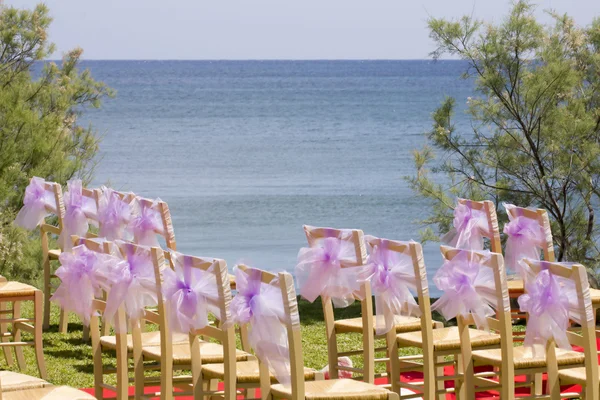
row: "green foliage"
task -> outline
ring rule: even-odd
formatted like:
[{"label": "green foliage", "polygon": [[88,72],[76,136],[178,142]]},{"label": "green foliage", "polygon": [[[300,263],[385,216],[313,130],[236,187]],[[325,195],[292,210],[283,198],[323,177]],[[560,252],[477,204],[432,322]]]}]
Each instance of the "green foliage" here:
[{"label": "green foliage", "polygon": [[476,96],[467,100],[471,128],[467,131],[458,130],[453,122],[456,100],[448,97],[433,114],[433,126],[428,135],[431,145],[442,157],[436,158],[431,146],[415,152],[416,176],[407,178],[413,189],[433,205],[431,217],[423,222],[430,227],[425,238],[433,238],[432,226],[445,233],[451,224],[451,211],[454,198],[493,199],[498,207],[503,202],[547,209],[550,215],[558,260],[579,261],[594,271],[599,265],[599,225],[595,211],[600,203],[600,53],[600,17],[588,27],[578,27],[570,17],[551,12],[554,22],[553,26],[543,25],[533,17],[533,6],[527,0],[513,3],[511,13],[497,26],[467,17],[454,21],[433,18],[429,20],[430,36],[438,46],[431,56],[449,55],[468,62],[464,77],[474,79]]},{"label": "green foliage", "polygon": [[[89,71],[78,71],[78,65],[83,50],[76,49],[66,53],[60,66],[53,62],[41,63],[54,52],[54,47],[47,39],[47,31],[51,21],[48,10],[44,5],[39,5],[32,11],[0,6],[0,274],[31,281],[39,274],[39,239],[31,240],[30,234],[13,227],[11,223],[22,204],[24,190],[33,175],[63,184],[75,175],[87,180],[93,170],[93,160],[98,148],[99,139],[93,128],[79,126],[76,119],[87,106],[98,107],[102,98],[113,93],[104,84],[93,80]],[[34,68],[42,69],[34,80],[32,72]]]}]

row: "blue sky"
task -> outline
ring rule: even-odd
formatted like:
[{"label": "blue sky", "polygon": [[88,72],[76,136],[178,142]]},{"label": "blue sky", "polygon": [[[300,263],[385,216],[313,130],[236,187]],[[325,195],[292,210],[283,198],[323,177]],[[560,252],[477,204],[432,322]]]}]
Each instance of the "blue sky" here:
[{"label": "blue sky", "polygon": [[[512,3],[502,0],[236,0],[46,0],[54,20],[49,36],[57,46],[57,58],[65,51],[77,46],[83,47],[85,59],[425,59],[433,48],[426,25],[428,16],[455,17],[471,13],[478,18],[498,22],[505,16]],[[539,0],[537,13],[541,18],[548,19],[543,10],[551,8],[572,15],[579,24],[589,24],[594,16],[600,15],[600,0]],[[4,0],[4,4],[30,8],[38,2],[34,0]]]}]

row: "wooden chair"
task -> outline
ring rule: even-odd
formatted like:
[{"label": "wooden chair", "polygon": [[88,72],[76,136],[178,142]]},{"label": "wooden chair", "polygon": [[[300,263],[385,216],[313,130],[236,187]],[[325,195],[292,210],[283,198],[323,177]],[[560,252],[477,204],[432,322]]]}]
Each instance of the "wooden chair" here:
[{"label": "wooden chair", "polygon": [[50,400],[92,400],[96,398],[82,391],[66,386],[57,387],[36,378],[21,374],[14,373],[7,371],[0,371],[0,400],[41,400],[45,399]]},{"label": "wooden chair", "polygon": [[262,282],[272,285],[281,290],[286,319],[280,322],[286,327],[289,348],[291,379],[291,385],[287,386],[282,384],[272,384],[269,370],[267,365],[259,361],[262,399],[275,399],[279,398],[296,400],[303,399],[322,399],[335,400],[339,399],[370,400],[398,399],[397,394],[375,385],[351,379],[341,379],[319,380],[305,382],[301,335],[297,299],[292,276],[288,273],[281,273],[277,276],[265,271],[260,271]]},{"label": "wooden chair", "polygon": [[[529,398],[543,398],[560,399],[560,388],[558,384],[558,369],[578,367],[584,365],[586,357],[594,357],[595,376],[598,375],[596,358],[595,340],[592,326],[584,321],[583,335],[570,334],[571,343],[584,346],[584,353],[569,350],[557,349],[553,341],[549,341],[542,356],[534,355],[529,346],[520,346],[514,347],[513,342],[510,307],[504,262],[501,254],[492,253],[488,255],[478,252],[468,252],[470,259],[477,260],[484,267],[492,269],[494,276],[497,305],[497,318],[487,318],[491,328],[500,332],[502,347],[494,349],[481,349],[473,350],[471,332],[469,325],[474,323],[472,316],[465,318],[461,316],[457,317],[461,338],[462,355],[465,365],[465,379],[464,392],[467,398],[475,398],[475,391],[499,390],[501,399],[515,399],[515,386],[529,386],[532,394]],[[551,274],[573,280],[576,286],[580,303],[577,308],[586,321],[591,321],[591,301],[587,292],[587,278],[584,267],[571,269],[557,263],[545,263]],[[515,384],[515,375],[536,375],[544,372],[548,372],[548,387],[549,395],[543,397],[533,382],[528,381],[521,385]],[[442,254],[447,259],[451,259],[464,250],[460,250],[442,246]],[[474,365],[486,365],[495,367],[493,372],[474,373]],[[541,271],[540,262],[531,262],[531,269],[537,274]],[[495,376],[500,377],[498,381],[490,379]],[[599,388],[596,384],[595,392],[597,397]],[[586,301],[583,296],[588,296]]]},{"label": "wooden chair", "polygon": [[[436,376],[443,376],[443,365],[446,365],[442,357],[433,358],[433,329],[444,327],[440,322],[432,321],[427,276],[424,264],[421,244],[414,242],[403,242],[367,236],[366,241],[369,248],[380,246],[384,243],[387,250],[409,256],[412,260],[416,285],[419,308],[422,316],[416,320],[419,322],[418,331],[422,338],[422,356],[408,356],[398,357],[397,335],[402,332],[391,330],[385,335],[388,348],[387,352],[389,357],[388,376],[392,391],[400,394],[400,398],[422,397],[426,399],[432,398],[437,390],[443,391],[443,382],[436,387]],[[419,371],[424,374],[423,384],[407,384],[399,380],[401,373],[407,371]],[[403,395],[402,387],[409,389],[413,394],[416,389],[420,394]]]},{"label": "wooden chair", "polygon": [[[22,347],[25,346],[33,346],[35,350],[35,355],[40,377],[45,380],[47,375],[43,352],[43,338],[42,334],[43,318],[43,294],[41,290],[29,285],[14,281],[7,281],[4,277],[0,276],[0,310],[2,330],[2,341],[0,345],[3,349],[8,365],[12,364],[12,356],[9,349],[14,346],[18,365],[20,370],[25,370],[26,364]],[[33,301],[33,318],[23,318],[21,315],[21,303],[25,301]],[[22,331],[29,333],[33,336],[33,341],[23,341],[21,338]],[[7,324],[12,324],[12,332],[8,331]],[[8,309],[7,303],[12,303],[12,309]],[[13,315],[10,317],[5,317],[9,315]]]},{"label": "wooden chair", "polygon": [[[342,370],[361,373],[365,382],[374,383],[375,373],[375,351],[384,349],[374,349],[374,322],[371,287],[367,282],[361,285],[361,293],[364,298],[361,302],[361,317],[341,320],[335,320],[331,299],[321,297],[326,330],[329,372],[330,376],[333,380],[338,378],[338,371]],[[304,230],[310,247],[317,247],[321,240],[330,237],[335,237],[352,243],[355,249],[355,258],[356,266],[364,265],[367,257],[363,232],[359,230],[347,230],[328,228],[321,228],[304,225]],[[342,352],[338,351],[337,342],[337,334],[358,333],[363,335],[363,348],[351,351]],[[363,369],[342,366],[338,365],[338,357],[363,354]]]},{"label": "wooden chair", "polygon": [[[398,349],[411,347],[420,349],[426,358],[423,363],[428,367],[424,372],[424,382],[423,392],[427,391],[426,399],[444,399],[447,393],[455,392],[460,394],[463,387],[463,375],[464,367],[461,355],[461,332],[457,326],[445,327],[432,330],[431,314],[430,310],[422,306],[429,305],[428,301],[419,299],[422,312],[423,329],[419,332],[404,333],[396,335],[395,340],[388,338],[388,342],[391,347],[390,354],[397,355]],[[501,339],[499,334],[489,331],[472,328],[469,328],[473,347],[480,349],[491,349],[500,347]],[[410,243],[416,273],[418,269],[422,279],[426,279],[425,267],[423,259],[421,246],[415,243]],[[405,372],[415,370],[414,366],[410,365],[404,368],[396,361],[397,357],[392,357],[392,376],[396,377]],[[455,374],[451,376],[444,376],[443,367],[449,365],[455,365]],[[454,380],[455,388],[445,389],[442,383],[447,380]],[[413,387],[408,383],[397,382],[398,387]],[[447,357],[452,357],[452,361],[443,361]],[[418,397],[422,395],[405,396],[405,398]]]},{"label": "wooden chair", "polygon": [[[189,388],[190,377],[186,376],[178,377],[173,376],[173,370],[192,370],[192,351],[188,335],[172,333],[169,328],[168,319],[168,312],[162,297],[161,269],[166,268],[173,268],[171,257],[166,257],[168,266],[165,266],[165,253],[158,247],[148,248],[117,241],[115,242],[124,256],[126,246],[133,246],[138,249],[150,251],[156,279],[155,291],[158,301],[157,311],[147,310],[142,320],[136,323],[132,321],[132,334],[127,336],[128,350],[133,356],[134,361],[136,398],[143,398],[144,387],[160,383],[161,388],[160,399],[171,399],[173,395],[173,387]],[[224,363],[224,345],[206,341],[197,341],[192,343],[193,351],[200,351],[200,359],[202,363]],[[237,350],[233,347],[228,347],[228,351],[234,350],[233,355],[239,361],[247,360],[250,354]],[[145,370],[161,370],[161,375],[159,379],[145,376]],[[224,334],[219,334],[219,329],[211,330],[207,329],[206,334],[214,334],[217,338],[224,339]],[[201,266],[206,265],[206,259],[195,258],[195,266]],[[224,260],[216,260],[220,270],[227,267]],[[157,330],[151,331],[144,331],[147,326],[154,325]],[[153,365],[145,365],[143,361],[153,361]],[[152,397],[159,394],[145,395]],[[101,339],[101,343],[105,344],[105,340]]]},{"label": "wooden chair", "polygon": [[[218,363],[202,365],[199,351],[192,350],[193,358],[193,368],[195,397],[200,398],[214,393],[201,390],[204,387],[209,387],[210,384],[214,385],[216,380],[225,384],[224,398],[232,400],[236,398],[236,390],[244,390],[246,394],[245,399],[253,398],[255,394],[254,389],[260,389],[260,370],[258,360],[254,357],[250,357],[245,361],[240,361],[236,362],[229,351],[231,361],[223,363]],[[323,373],[310,368],[304,368],[304,379],[308,381],[313,380],[324,380]],[[225,267],[221,273],[221,279],[217,278],[219,285],[223,285],[223,292],[229,291],[225,287],[229,286],[227,269]],[[194,342],[198,341],[198,335],[202,335],[210,337],[216,337],[206,334],[216,328],[208,327],[204,330],[197,331],[193,338]],[[237,268],[245,272],[250,268],[245,265],[237,265]],[[233,333],[229,333],[230,337],[235,348],[235,337]],[[271,373],[271,382],[276,383],[276,378]],[[246,351],[252,351],[249,347],[243,349]],[[225,308],[220,313],[224,315]],[[227,331],[232,332],[231,327]]]},{"label": "wooden chair", "polygon": [[[103,393],[103,389],[107,389],[116,393],[117,400],[124,400],[128,399],[128,387],[129,383],[128,370],[128,349],[131,338],[125,333],[127,324],[124,308],[119,306],[115,318],[115,326],[126,327],[122,330],[118,328],[112,336],[101,336],[100,324],[100,320],[106,308],[106,301],[104,296],[104,299],[98,298],[94,300],[93,305],[95,312],[91,317],[89,329],[91,333],[92,345],[92,352],[94,367],[94,383],[95,397],[99,400],[104,399]],[[83,245],[89,250],[99,253],[111,254],[113,250],[110,242],[99,242],[89,238],[80,238],[73,235],[72,239],[74,246]],[[109,350],[116,352],[116,367],[103,366],[102,354]],[[104,382],[104,375],[116,375],[116,386],[111,385]]]}]

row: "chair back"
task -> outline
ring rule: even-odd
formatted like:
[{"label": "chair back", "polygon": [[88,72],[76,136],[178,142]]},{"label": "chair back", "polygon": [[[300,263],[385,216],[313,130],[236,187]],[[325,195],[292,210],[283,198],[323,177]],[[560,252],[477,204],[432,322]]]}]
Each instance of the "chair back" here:
[{"label": "chair back", "polygon": [[159,199],[153,200],[137,196],[136,201],[140,208],[145,208],[155,210],[160,214],[161,224],[161,228],[154,231],[154,232],[165,240],[166,247],[170,250],[176,250],[176,244],[170,211],[167,203]]},{"label": "chair back", "polygon": [[[412,276],[407,279],[413,279],[416,293],[412,295],[416,295],[421,316],[421,322],[424,347],[426,347],[426,343],[432,343],[432,336],[431,332],[433,324],[431,316],[431,309],[428,285],[428,279],[421,244],[413,241],[400,241],[378,238],[373,236],[367,235],[365,241],[371,254],[375,247],[383,247],[388,251],[394,252],[404,256],[409,257],[412,263]],[[395,329],[391,331],[395,336]]]},{"label": "chair back", "polygon": [[[484,251],[476,251],[452,248],[447,246],[441,246],[441,253],[445,261],[460,260],[456,257],[465,257],[465,261],[478,264],[480,268],[486,268],[491,270],[493,278],[493,282],[489,292],[484,292],[488,289],[483,289],[481,293],[484,298],[492,300],[492,306],[495,310],[495,318],[489,315],[485,318],[489,328],[498,332],[501,337],[501,345],[504,357],[510,360],[514,359],[512,352],[513,347],[512,324],[506,273],[502,254]],[[468,315],[458,315],[457,318],[463,356],[467,355],[470,359],[471,349],[471,345],[468,327],[475,324],[475,315],[471,313]]]},{"label": "chair back", "polygon": [[[339,229],[323,227],[316,227],[305,225],[303,228],[310,248],[318,247],[323,240],[329,238],[336,238],[341,241],[350,243],[354,248],[354,260],[341,266],[347,267],[363,266],[367,258],[363,231],[356,229]],[[363,349],[374,349],[373,317],[373,310],[371,286],[369,282],[365,282],[360,285],[361,305],[361,313],[363,332]],[[335,319],[332,302],[331,298],[326,298],[321,295],[326,331],[327,339],[330,343],[328,348],[333,346],[331,342],[335,343]],[[365,357],[364,364],[364,380],[370,383],[374,383],[374,353],[373,356]],[[329,358],[329,366],[337,365],[338,361],[335,356]]]},{"label": "chair back", "polygon": [[543,254],[543,259],[546,261],[555,262],[555,257],[553,239],[550,223],[547,211],[543,209],[524,208],[508,204],[503,204],[511,221],[519,217],[523,217],[537,222],[545,238],[545,242],[542,248]]},{"label": "chair back", "polygon": [[458,199],[458,203],[466,206],[472,209],[485,213],[487,220],[487,232],[482,232],[483,236],[488,238],[490,242],[490,250],[495,253],[502,253],[502,248],[499,230],[497,215],[495,206],[493,202],[489,200],[480,201],[476,201],[468,199]]},{"label": "chair back", "polygon": [[58,228],[62,230],[64,223],[65,212],[66,214],[65,207],[63,197],[62,188],[60,184],[53,182],[45,182],[45,187],[47,191],[52,192],[55,200],[56,208],[49,208],[47,212],[52,213],[57,217]]}]

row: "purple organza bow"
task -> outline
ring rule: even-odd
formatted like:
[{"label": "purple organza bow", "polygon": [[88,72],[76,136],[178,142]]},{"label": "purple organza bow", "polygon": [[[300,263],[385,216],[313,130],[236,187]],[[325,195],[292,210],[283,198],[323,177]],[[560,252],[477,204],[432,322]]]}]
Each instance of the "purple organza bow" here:
[{"label": "purple organza bow", "polygon": [[102,187],[102,193],[99,199],[98,212],[99,232],[99,236],[111,241],[116,240],[123,240],[128,239],[125,231],[132,218],[132,212],[130,204],[122,199],[119,195],[110,188]]},{"label": "purple organza bow", "polygon": [[520,268],[521,264],[520,261],[525,258],[533,260],[539,260],[541,251],[545,243],[545,235],[538,221],[524,216],[513,217],[510,210],[516,206],[504,203],[504,208],[508,211],[508,215],[510,222],[505,225],[503,231],[507,236],[505,255],[506,266],[511,270],[516,272],[520,275],[522,279],[526,279],[525,272]]},{"label": "purple organza bow", "polygon": [[441,238],[442,242],[452,247],[471,250],[483,250],[483,236],[490,236],[487,215],[482,210],[476,210],[471,207],[470,202],[466,204],[459,203],[455,208],[453,224],[454,228]]},{"label": "purple organza bow", "polygon": [[359,292],[361,287],[359,276],[362,268],[354,267],[343,268],[344,263],[354,263],[354,246],[349,242],[332,237],[321,240],[320,247],[301,248],[298,255],[298,262],[295,268],[295,274],[301,296],[312,303],[319,295],[331,299],[336,307],[345,307],[352,303],[355,297],[362,296]]},{"label": "purple organza bow", "polygon": [[372,289],[375,295],[376,309],[376,333],[380,335],[385,334],[395,326],[395,316],[421,316],[421,311],[410,290],[416,291],[416,282],[412,257],[387,249],[383,240],[380,245],[373,248],[363,271],[361,280],[370,280]]},{"label": "purple organza bow", "polygon": [[89,229],[89,225],[88,218],[96,219],[96,206],[93,199],[83,196],[82,191],[82,181],[78,179],[67,181],[68,189],[64,196],[65,212],[64,224],[59,238],[59,242],[63,251],[68,251],[72,248],[71,235],[85,237]]},{"label": "purple organza bow", "polygon": [[107,321],[112,321],[119,307],[124,305],[126,316],[135,321],[140,319],[145,313],[146,307],[152,307],[157,305],[156,279],[154,269],[154,265],[151,257],[150,248],[138,246],[120,241],[115,241],[117,245],[125,251],[125,258],[113,265],[110,271],[106,271],[105,276],[111,287],[108,296],[104,315]]},{"label": "purple organza bow", "polygon": [[53,192],[45,190],[45,180],[38,177],[33,177],[30,182],[25,191],[24,201],[24,205],[18,213],[14,222],[16,225],[32,231],[43,222],[45,217],[52,213],[56,213],[57,207]]},{"label": "purple organza bow", "polygon": [[100,295],[100,290],[104,287],[99,279],[99,272],[111,266],[109,265],[119,261],[112,256],[88,250],[84,245],[80,245],[73,248],[71,252],[64,252],[60,254],[59,259],[61,266],[57,269],[56,274],[60,279],[61,283],[50,300],[57,303],[66,311],[71,311],[77,314],[82,320],[85,325],[89,325],[90,319],[94,313],[93,304],[94,298]]},{"label": "purple organza bow", "polygon": [[569,325],[569,320],[574,318],[569,312],[570,302],[568,292],[575,293],[575,285],[569,285],[567,281],[553,275],[546,269],[542,269],[535,278],[525,283],[526,293],[518,298],[520,310],[529,314],[524,345],[533,347],[535,352],[535,345],[544,345],[552,338],[560,348],[572,350],[566,333]]},{"label": "purple organza bow", "polygon": [[267,365],[280,384],[289,385],[291,381],[291,373],[289,357],[289,347],[287,337],[287,331],[283,321],[287,318],[283,308],[283,300],[280,290],[276,287],[261,282],[261,270],[250,269],[245,272],[238,268],[235,272],[237,293],[231,304],[231,310],[232,318],[230,323],[249,324],[248,340],[250,344],[261,361]]},{"label": "purple organza bow", "polygon": [[173,251],[171,255],[174,262],[174,270],[168,268],[163,271],[164,280],[162,288],[166,306],[169,310],[169,324],[173,333],[181,333],[186,334],[205,327],[209,324],[208,317],[209,312],[216,316],[218,320],[221,320],[218,304],[218,294],[216,277],[212,271],[214,267],[213,265],[206,271],[193,267],[193,258]]},{"label": "purple organza bow", "polygon": [[442,266],[435,274],[433,280],[437,287],[445,293],[431,306],[432,311],[438,311],[448,320],[460,315],[465,317],[472,313],[476,326],[481,329],[488,329],[487,317],[495,314],[494,307],[499,303],[495,296],[495,288],[493,270],[469,259],[467,251],[458,253],[452,260],[446,260]]},{"label": "purple organza bow", "polygon": [[133,233],[135,243],[146,246],[155,247],[160,247],[156,234],[163,234],[164,230],[163,224],[160,212],[157,210],[160,199],[155,200],[149,207],[145,202],[143,202],[137,199],[136,203],[136,208],[134,212],[134,216],[130,223],[129,227]]}]

